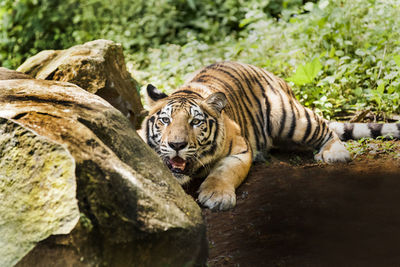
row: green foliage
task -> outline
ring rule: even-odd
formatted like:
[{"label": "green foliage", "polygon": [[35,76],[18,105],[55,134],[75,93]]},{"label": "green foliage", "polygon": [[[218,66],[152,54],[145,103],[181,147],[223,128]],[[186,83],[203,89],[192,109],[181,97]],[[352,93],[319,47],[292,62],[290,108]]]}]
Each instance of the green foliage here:
[{"label": "green foliage", "polygon": [[110,39],[122,43],[131,70],[141,70],[134,75],[144,84],[151,82],[167,92],[182,84],[188,74],[205,65],[224,60],[234,60],[253,64],[264,68],[284,78],[291,83],[297,96],[302,103],[329,118],[354,110],[369,107],[378,112],[399,113],[400,107],[400,22],[397,18],[400,11],[400,2],[396,0],[322,0],[318,1],[292,0],[145,0],[1,0],[0,5],[0,65],[15,69],[25,58],[45,49],[63,49],[73,45],[100,38]]},{"label": "green foliage", "polygon": [[296,85],[301,86],[307,84],[312,83],[317,76],[321,70],[323,66],[320,62],[319,58],[316,58],[310,62],[306,63],[305,65],[301,65],[297,67],[296,72],[290,77],[286,80],[293,82]]},{"label": "green foliage", "polygon": [[56,0],[2,0],[0,3],[0,16],[2,19],[0,26],[0,59],[1,65],[11,68],[17,66],[28,54],[32,55],[37,53],[44,48],[53,49],[58,49],[72,44],[73,40],[70,34],[73,28],[70,26],[70,21],[73,16],[77,4],[70,1]]},{"label": "green foliage", "polygon": [[[360,159],[366,156],[370,158],[374,158],[378,155],[387,155],[393,158],[400,158],[400,144],[392,140],[393,138],[385,136],[387,137],[379,137],[375,139],[369,138],[362,138],[358,140],[348,140],[345,144],[351,155],[354,160]],[[384,140],[386,142],[381,142]]]},{"label": "green foliage", "polygon": [[263,17],[247,25],[245,30],[241,31],[238,38],[234,36],[228,36],[224,39],[210,44],[195,40],[182,45],[163,45],[158,48],[149,50],[146,55],[149,65],[138,65],[146,72],[142,77],[142,83],[151,82],[168,91],[181,84],[186,74],[209,63],[221,60],[234,60],[253,64],[264,68],[290,81],[298,98],[305,106],[310,107],[328,118],[340,115],[347,112],[369,107],[378,112],[400,113],[400,68],[399,64],[400,54],[400,22],[397,18],[400,11],[400,1],[366,0],[343,1],[321,0],[317,4],[310,2],[296,10],[285,10],[278,21],[269,17]]},{"label": "green foliage", "polygon": [[[293,7],[299,0],[276,0],[268,1],[246,0],[130,0],[3,0],[0,3],[0,59],[1,65],[8,67],[17,67],[26,57],[45,49],[60,49],[95,39],[105,38],[113,40],[122,44],[126,51],[143,53],[150,47],[157,47],[161,44],[172,43],[179,45],[184,45],[188,42],[195,40],[208,43],[222,40],[227,36],[236,36],[250,24],[266,17],[269,12],[278,13],[283,5]],[[146,60],[145,56],[141,59]]]}]

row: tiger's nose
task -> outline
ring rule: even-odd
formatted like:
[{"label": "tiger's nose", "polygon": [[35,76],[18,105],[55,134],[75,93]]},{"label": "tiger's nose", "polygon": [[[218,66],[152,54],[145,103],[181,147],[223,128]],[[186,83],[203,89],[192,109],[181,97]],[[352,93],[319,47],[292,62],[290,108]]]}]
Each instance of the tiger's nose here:
[{"label": "tiger's nose", "polygon": [[173,149],[176,151],[182,150],[182,149],[186,147],[188,143],[186,142],[168,142],[168,145]]}]

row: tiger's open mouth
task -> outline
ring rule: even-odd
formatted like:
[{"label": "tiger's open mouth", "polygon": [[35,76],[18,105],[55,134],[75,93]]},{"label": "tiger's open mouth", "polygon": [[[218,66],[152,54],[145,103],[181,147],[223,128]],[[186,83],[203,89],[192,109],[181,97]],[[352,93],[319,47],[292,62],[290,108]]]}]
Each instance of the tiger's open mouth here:
[{"label": "tiger's open mouth", "polygon": [[187,165],[185,160],[178,156],[175,156],[174,158],[166,160],[166,164],[170,170],[174,173],[180,173],[178,174],[184,173],[185,170]]}]

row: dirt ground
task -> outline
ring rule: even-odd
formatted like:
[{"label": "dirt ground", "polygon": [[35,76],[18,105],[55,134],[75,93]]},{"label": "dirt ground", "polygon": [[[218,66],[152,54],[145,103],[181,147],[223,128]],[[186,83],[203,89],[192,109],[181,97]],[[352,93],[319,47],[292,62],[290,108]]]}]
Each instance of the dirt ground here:
[{"label": "dirt ground", "polygon": [[312,155],[308,154],[273,152],[269,163],[258,163],[253,166],[247,179],[237,190],[237,206],[232,210],[224,212],[213,212],[206,209],[202,210],[207,224],[209,244],[209,266],[371,266],[400,266],[400,148],[400,142],[383,145],[389,149],[390,153],[383,153],[378,149],[368,149],[359,155],[350,163],[333,165],[317,164],[312,161]]}]

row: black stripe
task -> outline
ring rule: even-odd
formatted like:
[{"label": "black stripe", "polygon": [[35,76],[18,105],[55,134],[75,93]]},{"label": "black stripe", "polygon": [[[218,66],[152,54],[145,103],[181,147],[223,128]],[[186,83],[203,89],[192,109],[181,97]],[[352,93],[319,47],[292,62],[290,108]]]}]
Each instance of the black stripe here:
[{"label": "black stripe", "polygon": [[205,71],[212,69],[218,69],[221,64],[218,62],[216,63],[214,63],[205,67],[204,70]]},{"label": "black stripe", "polygon": [[[240,95],[245,97],[248,103],[251,104],[252,101],[250,99],[246,93],[246,91],[243,86],[240,80],[229,72],[225,70],[221,69],[218,69],[218,71],[222,72],[230,77],[241,90],[239,92]],[[261,106],[260,104],[255,95],[253,95],[253,99],[257,101],[258,103],[259,108]],[[251,88],[249,88],[249,91],[251,91]],[[243,98],[242,99],[243,101]]]},{"label": "black stripe", "polygon": [[[211,119],[209,120],[208,121],[209,129],[208,134],[205,138],[205,140],[209,140],[209,139],[213,132],[213,126],[215,125],[215,121]],[[214,138],[215,140],[215,137]]]},{"label": "black stripe", "polygon": [[293,92],[293,91],[287,83],[283,79],[279,78],[278,79],[280,84],[282,88],[284,88],[288,95],[294,98],[294,99],[296,98]]},{"label": "black stripe", "polygon": [[264,130],[266,127],[268,131],[269,118],[265,116],[261,103],[258,99],[258,97],[254,94],[253,90],[251,82],[250,84],[250,79],[253,83],[255,82],[259,88],[264,99],[266,99],[265,89],[261,83],[260,80],[255,77],[251,75],[245,67],[241,65],[239,65],[242,69],[243,74],[245,80],[248,85],[249,90],[253,97],[257,102],[259,108],[258,109],[258,113],[261,114],[262,120],[258,119],[259,122],[261,127],[260,131],[262,135],[264,141],[262,147],[260,144],[259,140],[256,140],[257,144],[258,150],[265,150],[267,146],[267,142],[268,140],[266,134],[268,134]]},{"label": "black stripe", "polygon": [[249,144],[246,143],[247,147],[246,150],[240,152],[236,154],[236,155],[248,153],[249,151]]},{"label": "black stripe", "polygon": [[[328,141],[332,139],[333,135],[333,132],[334,131],[330,130],[328,135],[326,139],[319,147],[319,148],[324,146]],[[326,138],[326,135],[325,136]]]},{"label": "black stripe", "polygon": [[268,136],[272,137],[272,131],[271,116],[270,118],[271,114],[271,107],[268,99],[266,96],[265,100],[266,108],[266,118],[267,130]]},{"label": "black stripe", "polygon": [[153,117],[149,118],[146,124],[146,135],[147,143],[151,148],[155,148],[155,144],[152,141],[152,139],[150,139],[150,126],[154,123],[155,119],[154,115]]},{"label": "black stripe", "polygon": [[190,106],[198,106],[196,101],[194,100],[196,99],[187,99],[186,101],[188,102]]},{"label": "black stripe", "polygon": [[207,150],[202,153],[201,156],[202,157],[209,155],[211,155],[215,153],[217,146],[216,142],[213,142],[210,149]]},{"label": "black stripe", "polygon": [[[258,123],[259,127],[260,125],[260,129],[259,131],[261,135],[263,140],[262,144],[266,144],[267,138],[266,140],[266,136],[265,134],[263,124],[264,126],[264,121],[260,117],[258,113],[256,115],[256,119]],[[259,144],[261,140],[256,140]],[[261,147],[261,143],[260,146],[261,149],[265,147]]]},{"label": "black stripe", "polygon": [[[254,116],[251,111],[251,110],[247,108],[248,105],[252,106],[252,102],[245,90],[240,80],[229,72],[221,68],[217,70],[221,72],[222,72],[230,77],[234,82],[239,89],[239,93],[241,96],[241,100],[244,102],[245,100],[249,103],[248,104],[244,103],[247,111],[249,116],[252,120],[254,123],[255,119]],[[266,139],[262,127],[261,120],[259,119],[257,115],[256,114],[256,119],[258,119],[259,124],[253,123],[253,132],[256,138],[255,138],[257,150],[261,150],[260,137],[259,139],[260,133],[263,137],[264,141],[263,143],[265,143]],[[259,109],[260,110],[261,106],[257,98],[253,93],[250,87],[249,90],[253,95],[253,99],[258,103]],[[259,110],[259,112],[255,113],[261,113]],[[247,129],[247,125],[243,127],[246,127]]]},{"label": "black stripe", "polygon": [[[229,66],[224,66],[227,68],[228,68],[240,77],[240,79],[246,82],[248,88],[248,92],[252,95],[253,98],[252,98],[257,104],[259,111],[263,110],[262,109],[262,107],[261,103],[256,95],[252,89],[252,85],[249,79],[244,72],[245,71],[248,73],[246,69],[241,70],[241,73],[239,73],[236,69]],[[246,91],[240,80],[235,77],[235,81],[236,79],[240,86],[240,88],[245,94],[246,92]],[[264,90],[264,89],[258,80],[258,84],[262,93]],[[241,65],[237,66],[240,67],[241,67]],[[250,100],[249,98],[249,102],[251,102]],[[243,76],[241,75],[242,73],[243,75]]]},{"label": "black stripe", "polygon": [[242,162],[243,162],[243,160],[239,158],[240,157],[233,155],[231,155],[229,156],[237,159]]},{"label": "black stripe", "polygon": [[[245,113],[244,112],[240,102],[239,103],[240,99],[234,92],[231,87],[230,94],[226,95],[228,99],[228,102],[230,102],[230,106],[235,107],[240,111],[238,112],[234,112],[228,113],[229,115],[237,118],[236,122],[238,122],[240,126],[242,131],[244,130],[245,137],[246,136],[248,136],[247,128],[240,115]],[[219,82],[223,86],[227,89],[229,89],[225,82],[214,76],[206,74],[204,74],[200,77],[204,77],[208,78],[208,82],[214,83],[213,82],[209,80],[215,80]],[[222,91],[217,89],[216,89],[216,91]],[[203,82],[206,83],[206,81]],[[231,104],[233,103],[234,105]],[[234,116],[237,115],[239,116]]]},{"label": "black stripe", "polygon": [[[204,156],[212,154],[214,154],[216,150],[217,146],[217,140],[219,128],[218,123],[214,123],[214,121],[212,120],[210,120],[210,133],[212,129],[211,125],[215,125],[215,129],[214,133],[215,133],[212,141],[212,145],[210,149],[203,152],[200,156]],[[215,119],[215,118],[211,116],[211,117]]]},{"label": "black stripe", "polygon": [[314,132],[309,142],[310,145],[314,145],[318,140],[317,137],[320,132],[321,128],[320,125],[321,123],[316,114],[314,112],[314,121],[316,122],[316,126],[314,130]]},{"label": "black stripe", "polygon": [[290,129],[287,136],[288,139],[292,139],[296,128],[296,115],[294,109],[294,105],[293,100],[290,100],[290,105],[292,116],[292,120],[291,124]]},{"label": "black stripe", "polygon": [[368,123],[367,125],[371,132],[371,137],[374,138],[378,138],[376,137],[381,136],[383,124],[373,123]]},{"label": "black stripe", "polygon": [[354,139],[353,132],[354,128],[354,124],[350,123],[344,123],[344,128],[343,126],[344,131],[342,135],[342,140],[349,140]]},{"label": "black stripe", "polygon": [[[274,81],[264,69],[260,68],[255,68],[254,66],[250,65],[248,65],[249,67],[253,72],[259,80],[263,80],[269,87],[272,92],[276,94],[278,92],[274,86],[272,86],[271,82]],[[263,94],[264,98],[265,96],[267,107],[267,131],[270,137],[272,135],[273,130],[272,127],[270,114],[271,110],[270,106],[268,107],[269,100],[268,102],[267,97],[265,94],[265,90],[262,90]],[[260,84],[258,81],[256,82]]]},{"label": "black stripe", "polygon": [[[242,108],[242,103],[243,103],[239,97],[235,94],[235,90],[228,84],[224,81],[218,78],[213,76],[207,75],[208,77],[213,79],[218,82],[228,90],[231,93],[227,95],[237,98],[235,102],[240,112],[240,114],[245,114],[245,113]],[[247,138],[249,137],[248,128],[246,124],[241,120],[239,115],[241,129],[244,130],[245,137]],[[253,116],[251,116],[250,108],[248,106],[244,105],[246,111],[249,116],[252,125],[256,125]],[[258,134],[255,130],[257,128],[253,127],[256,140],[260,138]]]},{"label": "black stripe", "polygon": [[302,140],[304,144],[305,140],[306,141],[309,136],[311,132],[312,125],[310,119],[310,115],[308,113],[307,109],[304,108],[305,116],[306,114],[307,123],[307,127],[304,135]]},{"label": "black stripe", "polygon": [[323,123],[323,125],[320,137],[319,137],[317,142],[314,145],[314,147],[318,149],[321,148],[322,144],[322,143],[324,140],[326,136],[326,132],[325,134],[327,128],[325,123]]},{"label": "black stripe", "polygon": [[232,145],[233,141],[231,140],[230,139],[229,149],[227,155],[230,155],[232,150]]},{"label": "black stripe", "polygon": [[176,91],[170,95],[174,95],[179,93],[194,94],[202,98],[204,98],[198,93],[190,90],[186,90],[187,89],[183,90],[180,90]]},{"label": "black stripe", "polygon": [[280,98],[281,102],[281,114],[282,112],[280,123],[278,134],[279,138],[280,137],[284,129],[284,128],[286,121],[286,112],[284,104],[283,98],[280,92],[278,93],[280,94],[278,94]]},{"label": "black stripe", "polygon": [[321,147],[321,143],[322,143],[326,135],[327,129],[329,129],[327,123],[324,121],[321,122],[322,126],[322,130],[321,128],[320,134],[316,141],[314,146],[317,148],[320,148]]},{"label": "black stripe", "polygon": [[[246,96],[246,91],[243,86],[241,81],[245,81],[247,85],[248,89],[248,91],[252,96],[254,98],[252,98],[257,104],[259,112],[257,112],[263,116],[262,107],[261,102],[255,94],[253,90],[252,89],[252,84],[251,84],[249,79],[244,72],[245,71],[248,73],[246,69],[240,71],[242,72],[240,73],[234,68],[230,66],[224,66],[232,71],[237,75],[239,76],[241,80],[237,79],[237,78],[232,76],[237,82],[238,83],[240,88],[244,93]],[[264,92],[264,88],[263,87],[257,79],[256,81],[261,90],[261,92]],[[240,64],[238,67],[242,67]],[[249,102],[251,102],[250,100],[249,98]],[[232,75],[230,74],[229,74],[230,76]],[[243,76],[241,75],[242,73],[243,75]]]},{"label": "black stripe", "polygon": [[[248,65],[251,70],[253,70],[254,74],[260,79],[265,81],[273,92],[276,93],[276,88],[274,88],[270,82],[271,81],[273,81],[266,71],[260,68],[257,68],[265,75],[261,75],[252,65]],[[267,79],[268,77],[270,80],[270,81]]]},{"label": "black stripe", "polygon": [[218,63],[214,63],[214,64],[209,65],[205,67],[194,77],[193,78],[191,81],[191,82],[195,82],[199,80],[196,80],[200,74],[202,74],[208,71],[209,70],[213,69],[217,69],[218,67]]}]

